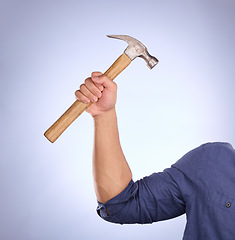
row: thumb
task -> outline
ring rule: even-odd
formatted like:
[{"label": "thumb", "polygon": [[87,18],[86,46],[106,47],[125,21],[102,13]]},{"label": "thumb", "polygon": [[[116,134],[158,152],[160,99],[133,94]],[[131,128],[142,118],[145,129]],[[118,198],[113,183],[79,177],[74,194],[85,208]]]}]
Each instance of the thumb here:
[{"label": "thumb", "polygon": [[112,90],[116,89],[116,83],[114,83],[111,79],[99,72],[93,72],[91,76],[92,80],[94,83],[103,85],[107,90]]}]

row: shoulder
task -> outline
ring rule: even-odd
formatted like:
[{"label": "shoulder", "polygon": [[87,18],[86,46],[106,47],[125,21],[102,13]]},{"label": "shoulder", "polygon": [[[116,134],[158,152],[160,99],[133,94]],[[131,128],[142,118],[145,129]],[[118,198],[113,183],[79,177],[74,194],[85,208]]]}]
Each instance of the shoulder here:
[{"label": "shoulder", "polygon": [[208,142],[210,143],[206,143],[200,146],[208,150],[219,150],[219,149],[221,150],[222,149],[227,151],[234,152],[234,148],[233,147],[230,143],[224,142]]},{"label": "shoulder", "polygon": [[208,143],[203,145],[204,151],[203,149],[204,154],[203,163],[206,164],[213,164],[225,163],[229,161],[235,161],[235,151],[231,144],[224,142],[215,142],[213,143]]},{"label": "shoulder", "polygon": [[235,151],[231,145],[227,143],[213,143],[205,145],[205,153],[200,168],[198,172],[198,177],[204,186],[211,191],[219,192],[226,196],[230,196],[234,198],[235,196],[234,192],[235,184],[235,174],[234,176],[235,168]]},{"label": "shoulder", "polygon": [[187,153],[180,159],[174,164],[173,163],[172,167],[176,168],[184,173],[188,175],[189,174],[192,176],[197,174],[201,169],[208,167],[211,165],[216,165],[214,164],[218,162],[221,163],[221,161],[226,162],[231,161],[235,163],[235,151],[232,146],[231,144],[223,142],[215,142],[211,143],[206,143],[196,148],[195,148]]},{"label": "shoulder", "polygon": [[226,151],[234,154],[235,152],[235,150],[231,144],[227,142],[214,142],[216,143],[211,143],[209,144],[208,142],[208,145],[212,145],[210,146],[212,147],[225,150]]}]

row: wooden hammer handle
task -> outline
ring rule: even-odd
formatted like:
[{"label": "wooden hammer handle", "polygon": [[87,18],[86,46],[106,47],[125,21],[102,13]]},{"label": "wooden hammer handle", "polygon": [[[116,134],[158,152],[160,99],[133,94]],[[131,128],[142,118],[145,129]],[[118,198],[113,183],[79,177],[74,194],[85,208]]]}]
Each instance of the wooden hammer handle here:
[{"label": "wooden hammer handle", "polygon": [[[76,100],[60,118],[44,133],[44,135],[50,142],[54,143],[64,131],[68,128],[70,124],[86,110],[92,103],[88,103],[88,104],[82,102],[78,100]],[[126,54],[122,54],[111,66],[104,74],[112,80],[114,80],[116,76],[120,73],[130,64],[131,60],[127,56]]]}]

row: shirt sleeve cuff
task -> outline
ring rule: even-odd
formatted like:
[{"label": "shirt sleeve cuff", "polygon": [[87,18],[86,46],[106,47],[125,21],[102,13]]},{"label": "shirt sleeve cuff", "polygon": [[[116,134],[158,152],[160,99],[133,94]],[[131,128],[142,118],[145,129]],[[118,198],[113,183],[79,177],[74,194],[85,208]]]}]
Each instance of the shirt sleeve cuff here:
[{"label": "shirt sleeve cuff", "polygon": [[99,216],[105,220],[112,222],[118,222],[119,224],[119,221],[117,220],[115,221],[115,214],[117,214],[122,209],[122,205],[126,203],[129,199],[134,198],[134,196],[138,188],[136,184],[135,185],[133,180],[131,180],[127,186],[123,191],[113,198],[109,200],[105,203],[100,203],[102,202],[97,201],[98,203],[97,212]]}]

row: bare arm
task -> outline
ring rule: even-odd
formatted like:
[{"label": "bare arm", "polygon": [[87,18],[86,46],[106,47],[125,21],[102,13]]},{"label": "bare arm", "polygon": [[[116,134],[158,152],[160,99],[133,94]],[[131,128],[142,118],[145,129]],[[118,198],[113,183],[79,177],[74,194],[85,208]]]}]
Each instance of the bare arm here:
[{"label": "bare arm", "polygon": [[93,174],[95,191],[98,201],[104,203],[118,194],[126,187],[132,178],[132,173],[126,161],[120,145],[116,113],[115,109],[117,88],[115,83],[100,73],[97,72],[92,74],[91,78],[86,79],[85,84],[81,85],[79,90],[76,93],[76,97],[80,100],[84,102],[92,101],[93,103],[87,111],[93,116],[94,120],[95,135],[94,140],[93,165]]}]

